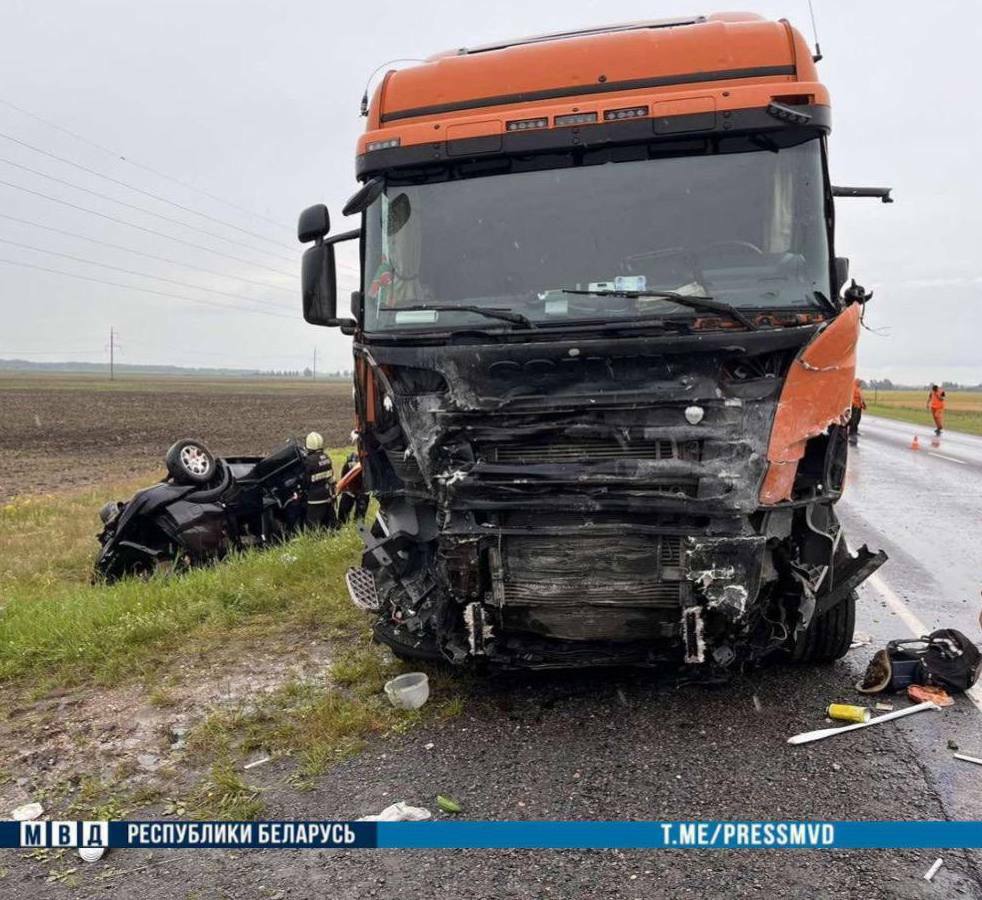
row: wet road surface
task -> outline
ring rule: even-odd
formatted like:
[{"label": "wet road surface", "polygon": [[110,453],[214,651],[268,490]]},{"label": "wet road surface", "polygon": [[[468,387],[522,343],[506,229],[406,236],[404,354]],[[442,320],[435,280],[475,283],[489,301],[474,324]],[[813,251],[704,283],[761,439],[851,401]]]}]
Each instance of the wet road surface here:
[{"label": "wet road surface", "polygon": [[[857,648],[835,665],[815,668],[773,667],[740,677],[724,687],[676,687],[642,671],[512,677],[474,683],[462,716],[375,743],[364,753],[337,766],[309,792],[291,788],[287,763],[256,769],[271,818],[343,818],[367,815],[399,799],[437,811],[436,794],[450,794],[462,804],[464,818],[515,819],[909,819],[982,818],[982,767],[952,760],[948,739],[970,754],[982,756],[982,718],[970,698],[960,697],[952,708],[800,747],[788,746],[787,736],[824,726],[823,708],[831,701],[863,702],[853,687],[875,646],[925,627],[953,625],[977,639],[980,580],[979,519],[982,502],[982,439],[946,435],[935,449],[923,433],[921,451],[909,450],[914,427],[868,418],[851,457],[847,498],[839,507],[852,546],[885,547],[892,559],[862,591],[857,632],[872,635],[874,646]],[[114,853],[106,860],[125,872],[101,883],[94,868],[82,868],[77,890],[46,884],[37,869],[12,871],[0,883],[2,894],[36,895],[154,897],[492,897],[894,897],[982,897],[982,854],[976,851],[695,851],[211,852]],[[922,876],[938,855],[945,863],[930,884]]]}]

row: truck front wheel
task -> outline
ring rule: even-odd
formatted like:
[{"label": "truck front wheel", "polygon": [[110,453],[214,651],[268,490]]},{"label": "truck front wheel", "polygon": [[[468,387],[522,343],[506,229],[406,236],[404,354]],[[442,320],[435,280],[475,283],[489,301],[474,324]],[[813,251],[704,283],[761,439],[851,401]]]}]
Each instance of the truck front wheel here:
[{"label": "truck front wheel", "polygon": [[[792,651],[792,657],[796,662],[807,663],[827,663],[843,657],[850,648],[854,635],[857,594],[852,590],[841,601],[821,615],[813,617],[807,628],[798,637]],[[851,558],[844,539],[839,542],[835,552],[836,563],[842,562]]]}]

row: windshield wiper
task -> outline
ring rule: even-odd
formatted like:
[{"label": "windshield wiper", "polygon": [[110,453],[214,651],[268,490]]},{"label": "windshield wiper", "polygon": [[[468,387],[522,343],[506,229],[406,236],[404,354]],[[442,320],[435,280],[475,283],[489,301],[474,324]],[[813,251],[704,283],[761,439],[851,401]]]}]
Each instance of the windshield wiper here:
[{"label": "windshield wiper", "polygon": [[834,316],[838,314],[839,310],[835,303],[830,299],[821,291],[813,291],[814,296],[826,310]]},{"label": "windshield wiper", "polygon": [[505,308],[481,307],[475,305],[455,304],[446,305],[438,304],[421,304],[378,309],[378,313],[396,313],[408,311],[442,311],[469,312],[518,325],[531,329],[536,327],[533,322],[524,315]]},{"label": "windshield wiper", "polygon": [[757,329],[750,319],[739,310],[730,304],[702,295],[686,295],[671,291],[590,290],[560,288],[562,293],[577,295],[598,296],[610,296],[634,299],[647,297],[665,299],[696,310],[711,311],[725,315],[752,331]]}]

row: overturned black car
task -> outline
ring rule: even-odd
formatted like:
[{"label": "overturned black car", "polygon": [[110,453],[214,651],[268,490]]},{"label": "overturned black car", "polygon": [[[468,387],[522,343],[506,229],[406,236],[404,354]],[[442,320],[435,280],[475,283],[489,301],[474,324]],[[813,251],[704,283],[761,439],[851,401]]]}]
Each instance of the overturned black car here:
[{"label": "overturned black car", "polygon": [[215,457],[201,442],[188,439],[177,441],[166,454],[167,479],[137,493],[129,502],[108,502],[99,513],[104,526],[99,538],[102,547],[95,565],[96,577],[111,582],[128,575],[149,575],[162,570],[178,571],[221,558],[234,551],[278,543],[307,527],[335,528],[338,523],[332,462],[324,451],[321,435],[310,433],[303,445],[294,439],[267,457]]}]

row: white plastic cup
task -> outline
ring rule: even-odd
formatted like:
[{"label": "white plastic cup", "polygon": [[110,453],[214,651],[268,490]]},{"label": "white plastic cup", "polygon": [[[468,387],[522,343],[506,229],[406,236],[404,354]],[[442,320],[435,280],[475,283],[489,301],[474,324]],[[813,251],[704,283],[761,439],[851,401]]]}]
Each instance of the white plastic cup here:
[{"label": "white plastic cup", "polygon": [[417,709],[421,707],[427,702],[429,695],[428,675],[421,672],[414,672],[401,675],[387,682],[384,687],[385,692],[394,707],[407,710]]}]

